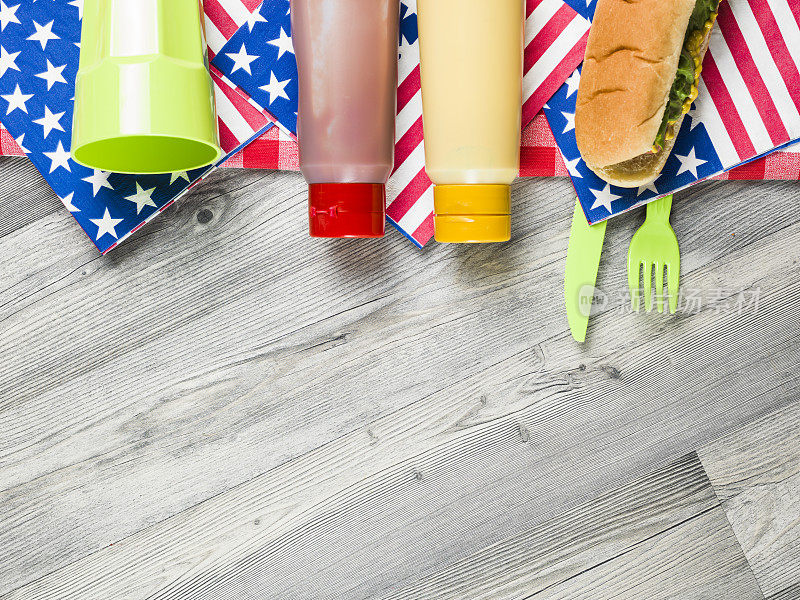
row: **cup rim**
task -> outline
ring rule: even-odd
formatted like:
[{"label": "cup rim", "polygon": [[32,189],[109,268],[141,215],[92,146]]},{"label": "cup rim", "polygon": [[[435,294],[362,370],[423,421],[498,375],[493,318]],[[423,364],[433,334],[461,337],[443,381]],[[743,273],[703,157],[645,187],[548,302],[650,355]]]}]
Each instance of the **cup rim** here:
[{"label": "cup rim", "polygon": [[[78,164],[87,168],[122,174],[145,175],[152,175],[173,173],[194,170],[213,165],[224,156],[224,152],[218,144],[208,140],[197,137],[150,133],[135,133],[131,134],[123,134],[84,142],[71,149],[70,154],[72,159]],[[133,138],[166,139],[194,144],[205,148],[213,152],[213,157],[205,158],[201,161],[188,162],[173,169],[163,170],[146,169],[142,170],[119,169],[114,167],[114,163],[104,163],[100,161],[85,161],[77,156],[88,148],[107,145],[111,142],[118,142]],[[124,158],[119,162],[125,162]]]}]

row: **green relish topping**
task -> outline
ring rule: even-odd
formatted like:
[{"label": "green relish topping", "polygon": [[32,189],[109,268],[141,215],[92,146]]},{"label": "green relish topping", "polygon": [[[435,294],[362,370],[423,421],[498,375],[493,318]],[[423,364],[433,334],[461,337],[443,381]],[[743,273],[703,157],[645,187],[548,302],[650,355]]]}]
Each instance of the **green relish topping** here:
[{"label": "green relish topping", "polygon": [[716,12],[719,6],[719,0],[697,0],[695,7],[689,21],[686,39],[688,40],[689,35],[694,31],[703,29],[705,25],[711,17],[712,13]]},{"label": "green relish topping", "polygon": [[690,98],[699,75],[699,69],[695,64],[695,57],[699,55],[706,32],[712,26],[720,0],[697,0],[696,4],[690,19],[680,57],[676,76],[670,92],[669,98],[660,127],[654,142],[654,152],[662,148],[670,126],[676,123],[685,111],[687,99],[691,102],[695,98]]}]

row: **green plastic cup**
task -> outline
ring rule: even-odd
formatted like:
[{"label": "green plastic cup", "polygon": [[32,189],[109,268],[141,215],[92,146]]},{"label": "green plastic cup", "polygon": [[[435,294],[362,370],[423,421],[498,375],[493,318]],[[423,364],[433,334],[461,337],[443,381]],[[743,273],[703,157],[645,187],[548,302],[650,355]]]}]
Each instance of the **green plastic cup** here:
[{"label": "green plastic cup", "polygon": [[147,174],[185,171],[206,166],[218,160],[223,153],[220,147],[213,86],[209,72],[200,1],[196,0],[84,0],[80,61],[76,84],[71,153],[74,160],[85,166],[111,172]]}]

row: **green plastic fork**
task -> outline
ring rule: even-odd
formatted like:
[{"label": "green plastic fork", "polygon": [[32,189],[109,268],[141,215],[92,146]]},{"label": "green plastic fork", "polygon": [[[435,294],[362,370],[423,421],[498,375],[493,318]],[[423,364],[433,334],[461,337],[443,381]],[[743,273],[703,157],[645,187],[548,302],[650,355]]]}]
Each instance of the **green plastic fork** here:
[{"label": "green plastic fork", "polygon": [[648,312],[652,311],[652,298],[651,275],[655,269],[656,290],[658,311],[663,314],[664,299],[663,290],[664,271],[666,268],[670,313],[674,314],[677,309],[680,266],[680,254],[678,241],[669,221],[672,203],[672,195],[650,202],[647,206],[645,222],[634,235],[629,248],[628,257],[628,280],[634,312],[640,310],[639,285],[641,271],[643,271],[645,305]]}]

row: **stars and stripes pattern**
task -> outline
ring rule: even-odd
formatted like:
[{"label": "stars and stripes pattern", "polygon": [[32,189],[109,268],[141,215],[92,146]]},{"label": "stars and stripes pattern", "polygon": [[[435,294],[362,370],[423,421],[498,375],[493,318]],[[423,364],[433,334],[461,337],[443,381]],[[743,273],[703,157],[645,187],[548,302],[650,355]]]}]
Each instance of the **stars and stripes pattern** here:
[{"label": "stars and stripes pattern", "polygon": [[[16,4],[0,0],[0,117],[9,135],[34,164],[99,250],[105,253],[157,215],[211,171],[214,167],[181,173],[145,176],[114,174],[86,168],[74,162],[69,155],[75,79],[79,58],[81,2],[20,2]],[[252,141],[273,126],[261,112],[250,104],[218,75],[212,74],[215,86],[221,145],[230,156]]]},{"label": "stars and stripes pattern", "polygon": [[701,93],[713,102],[698,102],[694,114],[705,126],[723,165],[727,167],[770,151],[800,137],[800,3],[789,4],[790,0],[732,0],[721,5],[719,13],[719,26],[712,35],[703,68]]},{"label": "stars and stripes pattern", "polygon": [[[723,0],[718,17],[719,26],[713,30],[703,66],[698,98],[683,123],[673,151],[661,175],[653,184],[632,190],[608,185],[593,174],[582,161],[575,142],[574,117],[579,70],[573,75],[548,103],[545,112],[589,222],[595,223],[707,178],[798,178],[798,152],[789,146],[800,140],[800,6],[793,0]],[[781,149],[787,149],[778,160],[767,155]]]},{"label": "stars and stripes pattern", "polygon": [[523,126],[528,125],[547,101],[573,72],[583,59],[589,28],[589,22],[562,0],[527,0],[527,16],[525,28],[526,43],[525,58],[525,77],[523,83]]},{"label": "stars and stripes pattern", "polygon": [[219,51],[211,63],[235,85],[246,98],[274,118],[275,122],[292,135],[296,135],[297,119],[297,98],[298,90],[297,69],[291,37],[291,28],[289,11],[290,5],[289,0],[265,0],[250,19],[236,31]]},{"label": "stars and stripes pattern", "polygon": [[202,0],[205,13],[205,25],[206,39],[209,51],[209,58],[213,59],[229,40],[243,25],[248,24],[251,28],[259,18],[257,10],[261,4],[261,0]]},{"label": "stars and stripes pattern", "polygon": [[[569,176],[569,171],[543,112],[540,112],[523,132],[521,152],[521,167],[520,176],[525,177],[550,176]],[[717,180],[800,180],[800,143],[781,150],[771,153],[713,176]]]}]

